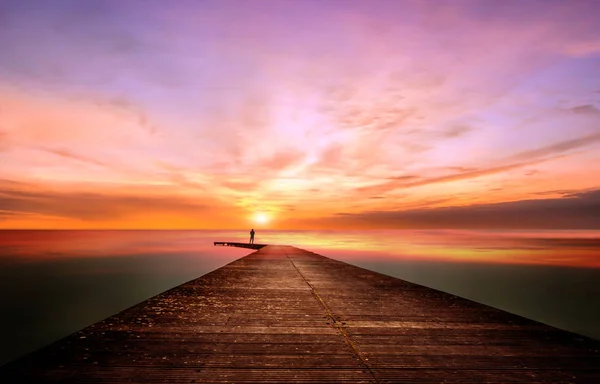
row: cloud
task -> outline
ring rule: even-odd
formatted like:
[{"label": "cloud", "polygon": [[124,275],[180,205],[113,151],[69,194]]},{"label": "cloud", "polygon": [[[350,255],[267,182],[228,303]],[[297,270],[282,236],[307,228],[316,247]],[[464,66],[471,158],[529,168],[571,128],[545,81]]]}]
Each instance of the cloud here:
[{"label": "cloud", "polygon": [[575,190],[564,189],[560,189],[562,190],[558,190],[538,191],[533,193],[536,195],[541,195],[539,196],[550,195],[569,195],[579,192]]},{"label": "cloud", "polygon": [[139,125],[148,131],[152,135],[156,133],[158,127],[153,123],[152,123],[146,112],[142,107],[131,100],[121,97],[116,97],[103,100],[92,97],[88,98],[89,102],[97,105],[105,110],[109,113],[113,114],[117,117],[123,119],[128,119],[136,121]]},{"label": "cloud", "polygon": [[589,105],[582,105],[574,107],[570,109],[573,113],[583,115],[593,115],[595,116],[600,115],[600,110],[596,107],[593,105],[587,104]]},{"label": "cloud", "polygon": [[42,147],[41,150],[55,155],[64,158],[78,161],[95,165],[102,167],[109,167],[106,163],[83,155],[77,154],[71,151],[65,149],[45,148]]},{"label": "cloud", "polygon": [[256,190],[259,182],[253,181],[246,181],[228,180],[224,180],[219,182],[219,184],[237,192],[247,192]]},{"label": "cloud", "polygon": [[19,215],[26,214],[34,214],[90,221],[113,221],[123,219],[129,219],[141,215],[155,214],[167,212],[182,214],[201,215],[210,210],[208,206],[189,199],[172,196],[141,196],[137,194],[119,194],[75,192],[32,191],[2,188],[0,192],[0,210],[7,214]]},{"label": "cloud", "polygon": [[[600,251],[600,238],[580,238],[576,237],[570,238],[540,238],[530,237],[520,240],[525,244],[529,245],[533,248],[538,249],[547,249],[552,250],[561,248],[566,250],[581,249],[587,249],[596,251]],[[505,249],[515,249],[507,245]]]},{"label": "cloud", "polygon": [[4,151],[4,150],[8,149],[10,144],[8,135],[6,132],[0,131],[0,152]]},{"label": "cloud", "polygon": [[561,198],[517,201],[493,204],[485,204],[396,211],[376,211],[352,214],[345,212],[343,220],[332,218],[323,219],[324,222],[333,222],[341,226],[364,225],[374,228],[458,228],[485,229],[495,228],[518,229],[532,228],[539,229],[600,229],[600,195],[600,189],[567,195]]},{"label": "cloud", "polygon": [[12,217],[26,215],[33,215],[30,213],[26,212],[8,211],[4,210],[0,210],[0,218],[4,217],[4,218],[8,217]]},{"label": "cloud", "polygon": [[428,178],[421,178],[421,180],[415,181],[406,181],[412,179],[412,176],[407,179],[401,178],[388,182],[372,186],[362,187],[356,189],[357,192],[362,193],[382,193],[392,191],[398,189],[414,187],[440,183],[450,182],[470,179],[497,174],[509,171],[529,165],[534,164],[534,162],[526,162],[522,163],[518,163],[477,170],[461,172],[448,175]]},{"label": "cloud", "polygon": [[52,98],[47,98],[41,93],[30,93],[11,87],[3,87],[0,82],[0,104],[4,107],[0,119],[4,132],[8,133],[14,145],[37,145],[69,147],[79,145],[83,145],[98,148],[119,145],[131,145],[148,138],[148,132],[131,113],[124,115],[121,110],[125,107],[105,104],[100,106],[95,100],[84,98],[75,99],[69,96],[63,96],[57,95]]},{"label": "cloud", "polygon": [[[388,182],[370,186],[356,188],[356,191],[360,193],[379,194],[403,188],[408,188],[433,184],[465,180],[502,173],[538,163],[544,160],[548,160],[548,156],[556,156],[569,150],[579,148],[600,141],[600,132],[575,139],[567,140],[533,150],[523,151],[507,158],[513,163],[482,169],[477,169],[461,167],[448,167],[451,169],[459,170],[460,172],[442,176],[425,178],[423,177],[417,181],[409,181],[413,176],[398,178]],[[528,176],[536,173],[527,172]],[[521,161],[516,163],[513,161]]]},{"label": "cloud", "polygon": [[514,155],[510,156],[510,160],[523,160],[538,159],[563,153],[573,149],[575,149],[596,143],[596,142],[600,141],[600,133],[595,133],[577,138],[563,141],[539,148],[531,150],[523,151]]},{"label": "cloud", "polygon": [[475,171],[478,169],[471,167],[453,166],[450,166],[445,168],[455,171],[461,172],[470,172]]},{"label": "cloud", "polygon": [[393,176],[388,178],[389,180],[404,181],[419,179],[420,179],[420,177],[415,175],[403,175],[401,176]]},{"label": "cloud", "polygon": [[277,152],[266,158],[260,159],[257,164],[260,169],[265,169],[271,171],[276,171],[283,170],[292,165],[298,162],[304,158],[304,153],[294,149],[289,150],[285,150]]},{"label": "cloud", "polygon": [[457,138],[473,130],[474,128],[470,126],[462,124],[458,124],[460,125],[454,125],[449,128],[442,133],[443,136],[449,138]]}]

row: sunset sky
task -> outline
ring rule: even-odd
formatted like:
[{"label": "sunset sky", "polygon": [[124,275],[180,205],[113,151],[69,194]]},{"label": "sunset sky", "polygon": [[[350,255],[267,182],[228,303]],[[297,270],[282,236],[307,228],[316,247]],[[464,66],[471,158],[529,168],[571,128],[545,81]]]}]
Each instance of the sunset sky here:
[{"label": "sunset sky", "polygon": [[362,1],[340,0],[159,1],[1,0],[0,5],[0,228],[270,228],[274,229],[463,228],[547,228],[600,229],[600,1],[466,1]]}]

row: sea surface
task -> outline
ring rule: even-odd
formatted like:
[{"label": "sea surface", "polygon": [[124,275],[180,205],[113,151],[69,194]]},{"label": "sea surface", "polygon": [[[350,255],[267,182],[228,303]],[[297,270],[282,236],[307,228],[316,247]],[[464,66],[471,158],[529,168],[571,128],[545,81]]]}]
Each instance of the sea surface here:
[{"label": "sea surface", "polygon": [[[293,245],[336,259],[467,298],[561,328],[600,339],[600,231],[468,231],[464,230],[422,231],[396,230],[372,231],[265,231],[257,230],[256,243]],[[213,246],[213,241],[248,241],[247,231],[4,231],[0,232],[0,365],[50,343],[166,290],[207,273],[251,252],[246,249]]]}]

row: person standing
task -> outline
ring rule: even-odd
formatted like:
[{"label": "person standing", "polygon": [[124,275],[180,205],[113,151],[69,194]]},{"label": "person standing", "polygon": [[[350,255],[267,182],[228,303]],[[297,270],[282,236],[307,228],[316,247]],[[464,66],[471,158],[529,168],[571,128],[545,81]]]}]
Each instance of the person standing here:
[{"label": "person standing", "polygon": [[254,239],[255,233],[254,229],[251,229],[250,234],[250,242],[248,243],[252,244],[254,243]]}]

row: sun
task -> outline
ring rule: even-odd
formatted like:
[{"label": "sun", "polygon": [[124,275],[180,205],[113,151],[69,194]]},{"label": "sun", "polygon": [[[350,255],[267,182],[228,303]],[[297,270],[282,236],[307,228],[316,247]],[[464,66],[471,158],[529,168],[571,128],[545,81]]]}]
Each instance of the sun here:
[{"label": "sun", "polygon": [[259,212],[254,215],[253,220],[255,222],[258,224],[266,224],[270,221],[270,217],[266,214],[262,212]]}]

